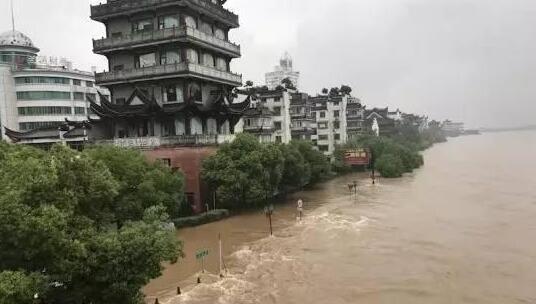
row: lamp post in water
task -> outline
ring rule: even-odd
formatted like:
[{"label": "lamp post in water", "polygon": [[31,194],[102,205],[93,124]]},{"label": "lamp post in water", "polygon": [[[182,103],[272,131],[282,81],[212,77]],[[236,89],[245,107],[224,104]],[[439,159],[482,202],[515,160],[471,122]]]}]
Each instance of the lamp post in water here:
[{"label": "lamp post in water", "polygon": [[264,211],[269,220],[270,229],[270,233],[271,237],[273,235],[272,222],[272,215],[274,211],[274,207],[273,204],[268,205],[270,206],[265,206]]}]

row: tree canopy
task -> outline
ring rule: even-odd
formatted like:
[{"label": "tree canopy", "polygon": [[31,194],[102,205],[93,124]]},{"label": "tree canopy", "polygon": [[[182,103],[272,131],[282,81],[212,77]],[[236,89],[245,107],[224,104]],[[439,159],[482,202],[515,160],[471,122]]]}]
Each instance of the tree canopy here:
[{"label": "tree canopy", "polygon": [[[110,147],[97,148],[81,153],[59,145],[46,152],[26,147],[0,143],[0,236],[0,303],[33,303],[33,295],[38,294],[45,303],[60,304],[75,304],[82,303],[103,304],[107,303],[130,304],[143,303],[140,289],[152,279],[160,275],[162,261],[175,262],[182,252],[181,245],[175,238],[175,233],[168,228],[168,211],[175,209],[170,206],[170,198],[181,200],[182,194],[182,177],[166,168],[147,163],[143,157],[134,156],[133,152]],[[123,203],[141,204],[125,217],[119,214]],[[129,168],[120,169],[116,153],[124,156],[132,154],[125,162],[131,162]],[[141,191],[156,191],[157,194],[147,194],[139,200],[127,194],[128,186],[130,191],[142,195]],[[140,169],[144,180],[140,183],[131,171]],[[175,187],[156,185],[167,179],[172,179]],[[104,150],[111,158],[104,162],[100,157]]]}]

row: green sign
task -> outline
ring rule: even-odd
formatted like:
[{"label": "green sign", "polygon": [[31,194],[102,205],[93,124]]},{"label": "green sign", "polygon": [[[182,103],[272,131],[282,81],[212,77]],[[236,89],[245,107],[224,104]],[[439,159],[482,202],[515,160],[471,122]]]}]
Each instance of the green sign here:
[{"label": "green sign", "polygon": [[208,249],[204,249],[202,250],[198,250],[196,253],[196,259],[202,259],[208,256],[209,254],[209,253]]}]

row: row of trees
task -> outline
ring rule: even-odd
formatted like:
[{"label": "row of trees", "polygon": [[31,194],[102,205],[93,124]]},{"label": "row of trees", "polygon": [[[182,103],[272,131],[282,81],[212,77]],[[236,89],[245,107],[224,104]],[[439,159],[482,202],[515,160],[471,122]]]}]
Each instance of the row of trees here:
[{"label": "row of trees", "polygon": [[202,171],[203,179],[216,191],[219,203],[223,207],[230,209],[240,209],[259,206],[273,198],[276,194],[315,183],[330,175],[330,162],[322,153],[314,149],[311,143],[302,141],[294,141],[289,144],[261,144],[256,137],[246,134],[240,134],[233,142],[222,146],[215,155],[205,160]]},{"label": "row of trees", "polygon": [[176,240],[174,232],[168,225],[168,215],[177,216],[183,199],[183,176],[160,165],[147,163],[139,152],[112,147],[97,147],[81,152],[59,145],[47,152],[20,145],[11,145],[0,142],[0,242],[0,303],[30,304],[34,303],[34,294],[38,295],[41,303],[62,304],[78,304],[82,303],[101,304],[135,304],[144,302],[140,289],[152,279],[160,276],[162,261],[175,262],[182,254],[182,244]]}]

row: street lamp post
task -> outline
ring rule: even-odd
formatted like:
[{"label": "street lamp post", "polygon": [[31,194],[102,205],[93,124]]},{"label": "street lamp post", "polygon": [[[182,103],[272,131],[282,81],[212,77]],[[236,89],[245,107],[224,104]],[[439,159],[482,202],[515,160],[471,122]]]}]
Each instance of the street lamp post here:
[{"label": "street lamp post", "polygon": [[273,235],[272,220],[272,215],[274,211],[274,207],[273,204],[268,205],[270,206],[265,206],[264,211],[269,220],[270,229],[270,233],[271,237]]}]

